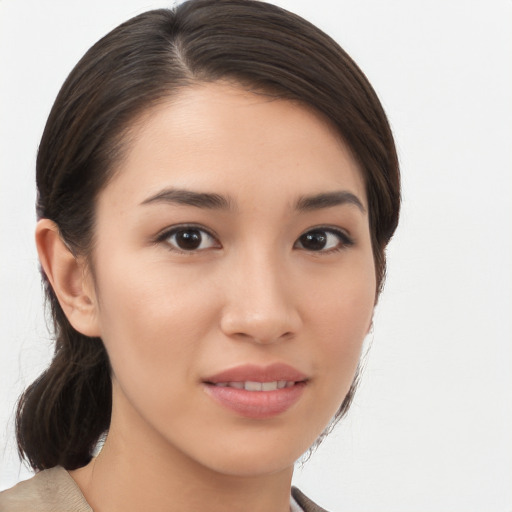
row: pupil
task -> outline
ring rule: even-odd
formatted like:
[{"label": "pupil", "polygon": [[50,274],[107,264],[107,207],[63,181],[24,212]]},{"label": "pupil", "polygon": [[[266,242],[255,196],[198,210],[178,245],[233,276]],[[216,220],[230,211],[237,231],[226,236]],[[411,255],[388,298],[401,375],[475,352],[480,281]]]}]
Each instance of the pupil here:
[{"label": "pupil", "polygon": [[300,240],[302,245],[305,249],[312,250],[320,250],[324,248],[327,241],[327,237],[323,231],[312,231],[301,236]]},{"label": "pupil", "polygon": [[200,246],[201,242],[201,233],[197,230],[183,230],[176,233],[176,241],[178,245],[181,249],[187,250],[191,250],[196,249]]}]

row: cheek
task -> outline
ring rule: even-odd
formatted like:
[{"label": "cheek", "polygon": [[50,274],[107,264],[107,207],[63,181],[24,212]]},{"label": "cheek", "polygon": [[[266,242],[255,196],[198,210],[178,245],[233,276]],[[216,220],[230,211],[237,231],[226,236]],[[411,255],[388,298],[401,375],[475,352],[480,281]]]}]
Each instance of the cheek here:
[{"label": "cheek", "polygon": [[[199,288],[195,283],[178,272],[167,273],[158,265],[145,265],[146,272],[134,272],[127,263],[124,267],[118,260],[117,264],[104,266],[97,280],[101,285],[98,291],[101,328],[102,337],[110,357],[114,373],[127,369],[140,377],[146,374],[156,377],[161,374],[169,376],[169,362],[176,362],[193,358],[201,349],[201,342],[212,327],[214,314],[211,305],[216,303],[203,286]],[[174,371],[181,366],[174,364]]]},{"label": "cheek", "polygon": [[332,283],[327,284],[321,292],[309,302],[311,324],[316,326],[317,330],[314,337],[318,344],[317,349],[319,356],[319,365],[330,377],[332,390],[339,390],[342,398],[349,388],[354,376],[360,357],[363,342],[369,330],[373,316],[376,280],[371,259],[367,264],[361,265],[359,270],[346,275]]},{"label": "cheek", "polygon": [[357,365],[364,339],[367,333],[371,322],[373,310],[373,302],[369,301],[362,305],[364,307],[358,307],[351,299],[347,307],[346,301],[336,304],[340,307],[332,308],[329,312],[323,311],[318,313],[318,317],[324,319],[318,338],[318,342],[324,366],[340,376],[345,375],[351,376]]},{"label": "cheek", "polygon": [[117,404],[124,412],[134,410],[142,417],[151,418],[150,423],[166,425],[175,429],[176,418],[188,414],[189,403],[184,399],[187,389],[194,385],[194,364],[204,350],[203,343],[212,327],[214,314],[210,306],[215,303],[203,290],[177,272],[167,276],[159,265],[145,266],[146,273],[128,273],[128,268],[118,264],[102,268],[101,286],[98,292],[101,302],[100,312],[102,327],[102,335],[109,357],[118,392],[116,396]]}]

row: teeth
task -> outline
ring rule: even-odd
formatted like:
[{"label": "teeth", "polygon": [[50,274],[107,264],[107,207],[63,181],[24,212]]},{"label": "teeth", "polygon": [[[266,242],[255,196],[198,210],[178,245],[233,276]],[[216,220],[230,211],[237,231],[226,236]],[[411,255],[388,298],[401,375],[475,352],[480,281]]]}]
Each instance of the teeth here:
[{"label": "teeth", "polygon": [[282,389],[294,386],[296,381],[287,381],[281,380],[279,381],[263,382],[247,381],[243,382],[241,381],[227,382],[223,382],[215,383],[216,386],[221,387],[230,387],[238,389],[243,389],[247,391],[273,391],[278,389]]},{"label": "teeth", "polygon": [[277,385],[278,385],[277,381],[273,381],[275,382],[265,382],[261,384],[262,391],[272,391],[277,389]]},{"label": "teeth", "polygon": [[259,382],[247,381],[244,384],[244,386],[245,390],[250,391],[262,391],[263,383]]}]

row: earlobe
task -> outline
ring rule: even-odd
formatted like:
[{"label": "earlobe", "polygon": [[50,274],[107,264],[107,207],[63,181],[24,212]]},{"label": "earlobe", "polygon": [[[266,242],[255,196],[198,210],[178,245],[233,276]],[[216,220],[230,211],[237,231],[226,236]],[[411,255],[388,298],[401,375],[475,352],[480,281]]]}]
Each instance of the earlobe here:
[{"label": "earlobe", "polygon": [[99,322],[97,316],[97,303],[91,276],[87,270],[85,261],[74,256],[62,239],[57,225],[49,219],[42,219],[37,223],[36,232],[36,245],[41,265],[56,295],[60,305],[72,326],[81,333],[87,336],[100,336]]}]

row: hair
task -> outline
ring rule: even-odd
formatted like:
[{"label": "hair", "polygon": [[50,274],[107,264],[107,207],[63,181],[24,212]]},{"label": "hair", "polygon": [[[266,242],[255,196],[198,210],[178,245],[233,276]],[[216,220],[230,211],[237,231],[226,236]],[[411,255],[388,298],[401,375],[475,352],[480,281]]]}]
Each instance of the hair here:
[{"label": "hair", "polygon": [[[96,198],[113,174],[129,142],[128,131],[139,117],[160,102],[195,84],[225,80],[274,97],[299,102],[320,114],[332,125],[351,150],[360,167],[364,179],[369,211],[369,223],[377,282],[376,299],[381,289],[385,274],[385,249],[397,226],[400,203],[400,182],[397,156],[391,131],[381,104],[364,74],[342,48],[318,28],[296,15],[273,5],[253,0],[190,0],[174,8],[149,11],[123,23],[100,40],[84,55],[63,84],[50,113],[38,151],[36,169],[38,218],[48,218],[55,222],[65,243],[75,256],[90,257],[94,236]],[[54,356],[48,368],[19,398],[16,419],[18,451],[34,470],[41,470],[60,465],[67,469],[75,469],[88,463],[100,436],[108,430],[112,408],[110,365],[102,340],[85,336],[70,325],[43,271],[44,288],[51,311],[56,342]],[[340,419],[350,406],[356,385],[357,377],[334,419]]]}]

